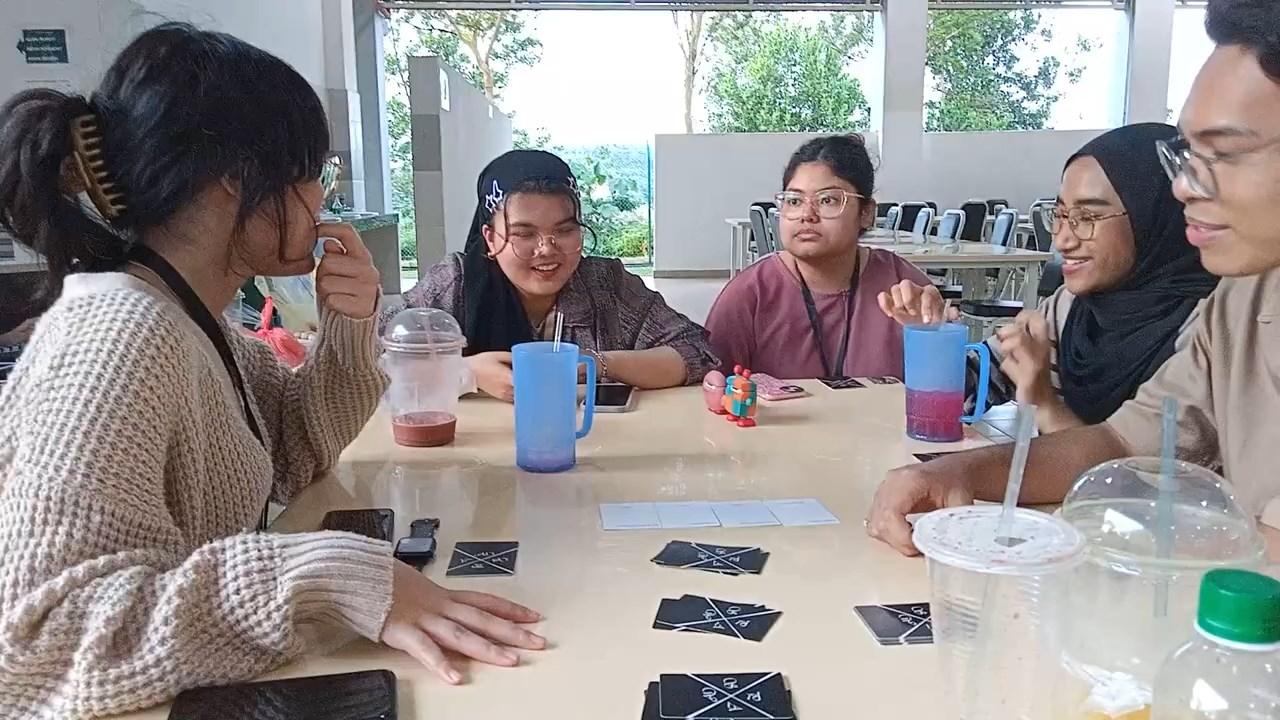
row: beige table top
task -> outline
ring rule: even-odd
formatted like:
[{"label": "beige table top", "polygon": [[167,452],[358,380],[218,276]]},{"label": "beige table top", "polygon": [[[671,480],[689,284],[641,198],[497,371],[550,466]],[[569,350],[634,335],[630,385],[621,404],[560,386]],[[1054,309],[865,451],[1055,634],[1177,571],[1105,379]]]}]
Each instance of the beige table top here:
[{"label": "beige table top", "polygon": [[[555,649],[526,655],[525,666],[511,670],[471,664],[471,684],[449,688],[406,655],[359,640],[331,655],[302,658],[269,678],[383,668],[396,672],[403,718],[639,718],[646,684],[669,672],[783,671],[792,689],[800,718],[833,718],[854,702],[867,717],[944,718],[940,692],[927,681],[936,656],[931,646],[881,648],[853,613],[854,605],[922,601],[929,597],[924,561],[906,558],[865,536],[862,521],[874,491],[888,469],[912,461],[910,453],[984,445],[978,435],[954,446],[924,444],[904,437],[902,386],[833,391],[813,381],[803,383],[815,396],[763,405],[758,428],[741,429],[706,411],[698,387],[642,394],[630,414],[597,414],[593,434],[579,443],[579,467],[563,475],[532,475],[513,468],[512,407],[483,399],[464,401],[456,445],[431,451],[394,446],[387,417],[379,414],[346,453],[334,475],[303,492],[272,527],[286,531],[316,530],[325,511],[345,508],[394,507],[399,536],[418,517],[442,518],[440,558],[427,569],[433,579],[449,586],[494,592],[528,604],[549,618],[539,627]],[[623,501],[773,499],[816,496],[842,521],[834,526],[605,532],[601,530],[597,504]],[[660,599],[688,593],[767,605],[784,612],[763,643],[650,629]],[[731,577],[659,567],[648,561],[671,539],[760,546],[772,553],[762,576]],[[515,578],[444,578],[453,545],[459,540],[519,540],[520,547]],[[162,719],[168,711],[157,709],[134,717]]]},{"label": "beige table top", "polygon": [[[494,592],[531,605],[548,618],[540,627],[554,649],[529,655],[517,670],[471,664],[469,685],[449,688],[406,655],[359,640],[329,655],[303,658],[266,677],[273,678],[387,668],[397,674],[401,717],[460,720],[510,717],[639,718],[646,684],[662,673],[779,670],[787,676],[801,718],[843,718],[854,704],[867,717],[947,718],[938,687],[926,681],[935,670],[932,646],[879,647],[853,613],[854,605],[922,601],[929,595],[923,560],[906,558],[865,536],[861,521],[876,487],[888,469],[912,461],[910,453],[959,449],[987,444],[975,434],[955,445],[930,445],[905,438],[902,386],[833,391],[808,380],[811,397],[763,405],[755,429],[739,429],[705,410],[697,387],[641,394],[635,412],[618,415],[597,414],[593,433],[579,444],[579,468],[561,475],[529,475],[513,468],[512,407],[483,399],[463,402],[457,443],[448,449],[416,450],[393,445],[387,416],[377,415],[346,453],[334,474],[303,492],[272,527],[284,531],[314,530],[328,509],[394,507],[398,536],[418,517],[441,517],[440,556],[427,572],[448,587]],[[598,503],[623,501],[773,499],[815,496],[842,520],[835,526],[605,532],[600,529]],[[688,594],[765,604],[784,613],[763,643],[650,629],[659,600]],[[671,539],[760,546],[773,553],[762,575],[737,578],[657,567],[648,560]],[[462,540],[519,540],[516,577],[444,578],[453,543]],[[156,720],[166,717],[166,707],[128,717]]]}]

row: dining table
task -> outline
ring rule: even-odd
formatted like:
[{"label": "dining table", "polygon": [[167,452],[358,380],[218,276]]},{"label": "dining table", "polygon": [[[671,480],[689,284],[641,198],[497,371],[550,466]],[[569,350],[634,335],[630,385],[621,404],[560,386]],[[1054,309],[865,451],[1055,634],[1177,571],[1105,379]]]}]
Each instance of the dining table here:
[{"label": "dining table", "polygon": [[[910,439],[905,433],[903,385],[865,383],[863,388],[834,390],[817,381],[797,381],[805,396],[759,406],[757,427],[743,428],[706,409],[701,388],[640,392],[633,412],[595,415],[594,426],[577,447],[577,465],[557,475],[525,472],[515,465],[512,406],[495,400],[467,399],[460,404],[456,442],[444,448],[408,448],[394,443],[389,415],[379,410],[333,468],[294,498],[272,524],[269,532],[316,531],[327,511],[386,507],[394,510],[396,537],[405,536],[416,518],[439,518],[439,555],[423,572],[450,589],[491,592],[533,607],[546,617],[535,629],[550,640],[547,650],[523,653],[519,667],[503,668],[460,661],[466,684],[451,687],[401,651],[335,633],[334,650],[302,656],[262,678],[273,679],[384,669],[395,673],[400,719],[586,718],[640,719],[646,686],[664,673],[781,672],[792,694],[796,716],[808,720],[855,717],[943,719],[955,716],[945,699],[933,644],[881,646],[855,614],[855,606],[928,602],[930,591],[926,563],[868,537],[863,524],[875,491],[889,469],[916,462],[915,453],[954,451],[988,445],[990,440],[967,426],[963,441],[941,445]],[[604,530],[599,505],[609,503],[783,500],[816,498],[838,521],[824,525],[625,530]],[[655,613],[662,600],[687,594],[763,605],[783,612],[763,641],[653,629]],[[671,540],[761,548],[771,554],[761,573],[735,576],[658,566],[651,559]],[[494,577],[447,577],[453,545],[473,541],[519,542],[514,574]],[[168,717],[164,706],[126,716],[155,720]]]}]

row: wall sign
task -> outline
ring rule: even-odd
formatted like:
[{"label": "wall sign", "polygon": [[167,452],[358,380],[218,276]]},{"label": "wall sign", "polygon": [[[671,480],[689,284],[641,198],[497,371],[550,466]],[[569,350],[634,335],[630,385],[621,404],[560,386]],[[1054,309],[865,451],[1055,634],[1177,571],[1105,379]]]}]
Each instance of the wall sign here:
[{"label": "wall sign", "polygon": [[68,48],[65,29],[22,29],[22,38],[17,44],[17,49],[25,56],[27,64],[65,64],[69,62]]}]

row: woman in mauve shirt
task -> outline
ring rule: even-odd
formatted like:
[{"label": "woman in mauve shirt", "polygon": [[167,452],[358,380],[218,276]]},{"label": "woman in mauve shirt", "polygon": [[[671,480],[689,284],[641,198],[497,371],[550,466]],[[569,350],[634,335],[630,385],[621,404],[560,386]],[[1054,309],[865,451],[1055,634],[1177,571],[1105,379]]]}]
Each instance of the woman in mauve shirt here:
[{"label": "woman in mauve shirt", "polygon": [[903,377],[902,326],[879,311],[877,295],[905,279],[927,285],[926,275],[891,251],[859,246],[859,236],[875,224],[874,169],[864,141],[858,134],[816,138],[802,145],[793,155],[783,175],[783,191],[777,195],[783,251],[763,258],[729,282],[711,309],[707,324],[713,349],[728,370],[737,365],[780,378]]}]

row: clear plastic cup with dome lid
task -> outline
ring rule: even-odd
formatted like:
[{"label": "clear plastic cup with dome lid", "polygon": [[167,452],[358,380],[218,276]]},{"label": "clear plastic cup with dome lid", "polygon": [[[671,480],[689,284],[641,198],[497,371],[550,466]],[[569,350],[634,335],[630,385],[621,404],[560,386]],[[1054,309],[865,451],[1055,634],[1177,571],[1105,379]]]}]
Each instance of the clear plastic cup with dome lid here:
[{"label": "clear plastic cup with dome lid", "polygon": [[458,393],[464,366],[462,351],[467,343],[458,323],[449,313],[434,308],[409,308],[395,315],[386,327],[382,340],[385,352],[384,366],[391,379],[388,401],[391,410],[394,438],[398,444],[410,447],[433,447],[451,444],[456,436]]},{"label": "clear plastic cup with dome lid", "polygon": [[1165,473],[1160,457],[1136,457],[1107,462],[1084,473],[1066,497],[1060,513],[1064,520],[1082,533],[1086,540],[1085,560],[1071,575],[1067,612],[1062,617],[1073,626],[1062,628],[1064,678],[1057,684],[1059,717],[1075,720],[1139,720],[1149,717],[1154,679],[1163,659],[1179,646],[1195,617],[1201,580],[1209,571],[1220,568],[1260,569],[1265,563],[1265,544],[1259,535],[1253,513],[1241,507],[1230,483],[1216,473],[1197,465],[1170,459]]}]

